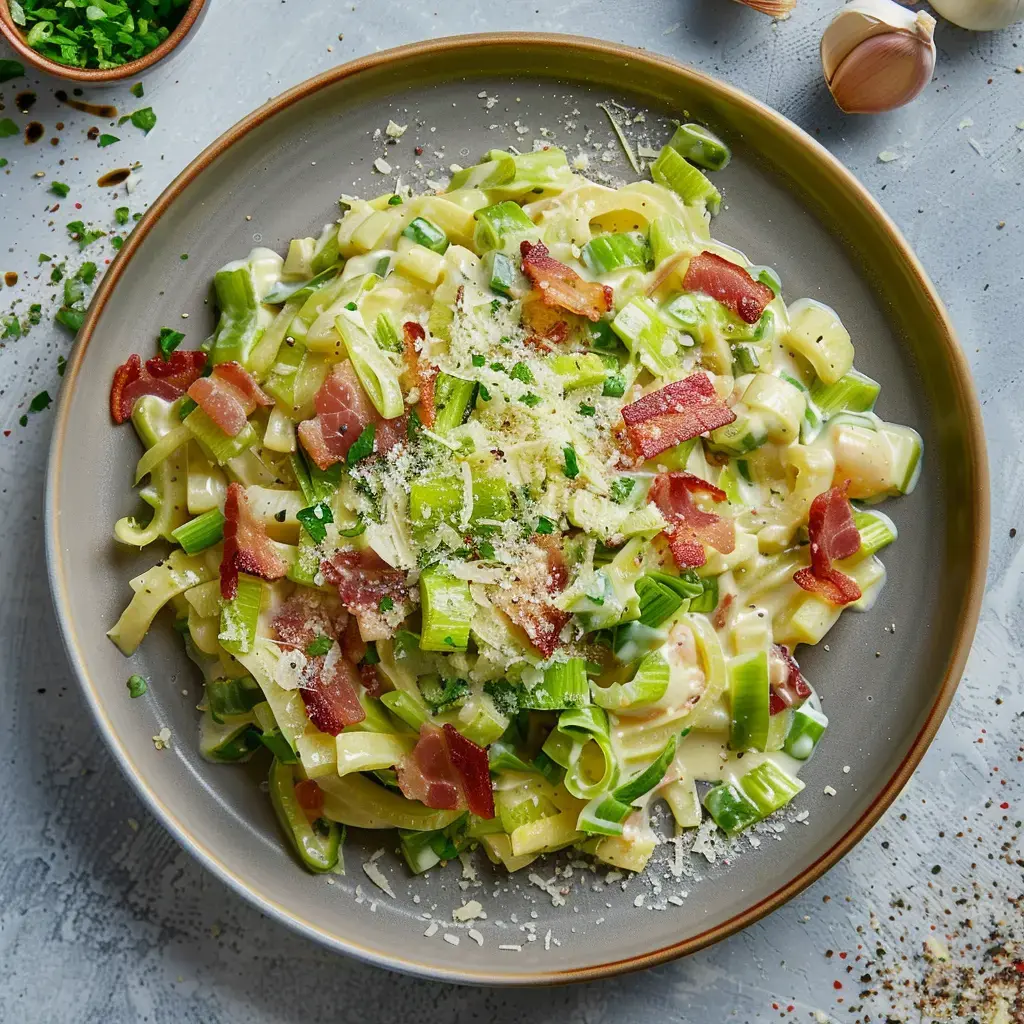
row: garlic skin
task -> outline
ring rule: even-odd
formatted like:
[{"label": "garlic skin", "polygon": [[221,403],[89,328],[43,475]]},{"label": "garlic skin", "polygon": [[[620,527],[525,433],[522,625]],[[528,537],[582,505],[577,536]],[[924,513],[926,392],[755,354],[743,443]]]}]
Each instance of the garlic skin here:
[{"label": "garlic skin", "polygon": [[821,43],[821,59],[826,82],[838,106],[846,113],[878,113],[894,109],[911,101],[922,91],[931,79],[935,66],[936,50],[933,38],[935,19],[925,12],[914,12],[890,0],[853,0],[837,13],[823,35]]},{"label": "garlic skin", "polygon": [[931,7],[945,19],[963,28],[978,31],[987,31],[1003,29],[1024,19],[1024,0],[931,0]]},{"label": "garlic skin", "polygon": [[786,16],[795,8],[796,0],[738,0],[736,1],[759,12],[775,18],[781,18]]}]

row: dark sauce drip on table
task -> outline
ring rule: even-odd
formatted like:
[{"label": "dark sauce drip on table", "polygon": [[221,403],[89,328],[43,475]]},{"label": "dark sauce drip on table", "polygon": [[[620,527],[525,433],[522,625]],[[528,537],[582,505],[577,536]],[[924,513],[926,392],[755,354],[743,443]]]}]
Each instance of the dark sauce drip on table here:
[{"label": "dark sauce drip on table", "polygon": [[44,127],[40,122],[32,121],[25,127],[25,145],[32,144],[41,139],[45,131]]},{"label": "dark sauce drip on table", "polygon": [[57,100],[77,110],[102,118],[113,119],[118,116],[118,109],[115,105],[103,104],[93,104],[69,97],[66,91],[60,89],[54,94]]},{"label": "dark sauce drip on table", "polygon": [[31,108],[37,101],[37,95],[33,91],[27,90],[17,94],[15,101],[16,107],[20,113],[28,113]]}]

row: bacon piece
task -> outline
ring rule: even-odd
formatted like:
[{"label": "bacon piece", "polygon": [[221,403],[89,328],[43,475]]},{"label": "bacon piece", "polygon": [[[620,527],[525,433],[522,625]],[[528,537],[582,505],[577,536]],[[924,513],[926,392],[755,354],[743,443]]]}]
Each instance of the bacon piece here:
[{"label": "bacon piece", "polygon": [[772,715],[788,707],[797,707],[811,696],[811,688],[804,678],[797,662],[788,649],[784,645],[774,644],[769,654],[770,664],[771,693],[772,707]]},{"label": "bacon piece", "polygon": [[320,569],[326,580],[337,588],[342,605],[357,618],[361,637],[368,641],[388,638],[395,632],[379,606],[384,598],[389,598],[396,607],[407,602],[408,592],[404,572],[390,567],[371,550],[358,551],[338,551],[332,557],[321,562]]},{"label": "bacon piece", "polygon": [[753,280],[745,269],[709,251],[703,251],[692,258],[683,280],[683,287],[689,291],[703,292],[715,299],[737,314],[745,323],[752,324],[759,320],[767,305],[775,298],[772,289],[760,282]]},{"label": "bacon piece", "polygon": [[696,373],[688,377],[671,383],[623,407],[621,411],[630,443],[638,460],[649,459],[685,441],[733,422],[737,417],[719,396],[707,374]]},{"label": "bacon piece", "polygon": [[347,726],[356,724],[365,719],[366,713],[359,700],[358,693],[359,674],[354,666],[340,654],[340,650],[335,645],[327,655],[309,659],[302,674],[303,680],[300,686],[300,693],[311,721],[320,731],[336,736]]},{"label": "bacon piece", "polygon": [[[303,651],[319,635],[325,635],[334,641],[346,635],[350,620],[336,596],[304,587],[298,587],[283,604],[273,620],[272,624],[280,643]],[[342,645],[344,651],[345,645],[343,640]]]},{"label": "bacon piece", "polygon": [[379,698],[385,693],[393,689],[389,682],[378,672],[376,664],[360,664],[358,668],[361,681],[368,695],[375,698]]},{"label": "bacon piece", "polygon": [[542,242],[533,243],[524,240],[520,247],[523,272],[538,291],[545,305],[560,308],[585,317],[595,322],[612,308],[613,292],[609,286],[584,280],[574,270],[551,257],[547,248]]},{"label": "bacon piece", "polygon": [[528,299],[522,303],[522,323],[529,333],[523,342],[543,352],[553,352],[554,345],[566,341],[569,333],[569,323],[561,316],[561,311],[549,307],[540,299]]},{"label": "bacon piece", "polygon": [[390,420],[381,417],[366,394],[350,361],[344,360],[336,365],[313,399],[317,414],[313,419],[305,420],[298,425],[298,436],[305,450],[322,471],[344,459],[366,426],[375,423],[374,452],[384,454],[405,437],[405,416]]},{"label": "bacon piece", "polygon": [[657,475],[647,499],[655,503],[668,523],[664,533],[677,566],[682,569],[701,566],[706,563],[705,543],[724,554],[731,553],[735,547],[735,526],[732,521],[701,509],[695,503],[690,495],[703,493],[717,503],[728,500],[725,492],[698,477],[685,472],[674,471]]},{"label": "bacon piece", "polygon": [[542,571],[535,571],[540,567],[533,567],[508,590],[500,590],[493,599],[494,603],[546,658],[550,658],[561,643],[560,634],[572,616],[551,604],[549,597],[565,589],[568,581],[568,572],[561,547],[553,537],[548,535],[536,535],[532,542],[545,551],[546,558]]},{"label": "bacon piece", "polygon": [[434,809],[459,810],[468,809],[478,816],[489,819],[494,817],[494,805],[486,750],[464,737],[449,723],[442,729],[431,723],[423,723],[416,747],[396,767],[399,786],[404,795]]},{"label": "bacon piece", "polygon": [[363,639],[359,631],[358,624],[354,616],[347,618],[347,622],[343,631],[340,635],[340,640],[343,653],[353,664],[359,664],[365,656],[369,646]]},{"label": "bacon piece", "polygon": [[140,397],[148,394],[170,401],[180,398],[202,373],[206,363],[207,355],[201,351],[177,350],[168,360],[158,357],[147,360],[144,368],[138,355],[134,354],[114,372],[110,395],[110,407],[112,418],[119,424],[130,418],[135,401]]},{"label": "bacon piece", "polygon": [[257,406],[270,406],[273,402],[244,368],[236,362],[231,361],[217,365],[209,376],[199,378],[188,388],[188,394],[221,430],[230,437],[236,437],[245,427],[249,416]]},{"label": "bacon piece", "polygon": [[449,757],[445,734],[441,728],[430,723],[425,723],[421,726],[419,739],[412,752],[404,757],[396,767],[396,774],[400,790],[407,798],[419,801],[429,808],[455,810],[465,806],[465,798],[461,791],[456,773]]},{"label": "bacon piece", "polygon": [[418,413],[421,423],[428,428],[432,428],[435,421],[435,386],[439,370],[422,355],[417,347],[417,343],[425,340],[426,335],[423,327],[415,321],[408,321],[403,324],[403,333],[405,372],[403,379],[408,389],[417,388],[419,393]]},{"label": "bacon piece", "polygon": [[847,497],[847,485],[832,488],[815,497],[811,505],[808,521],[810,541],[811,567],[797,570],[793,579],[802,589],[821,596],[833,604],[844,605],[860,599],[862,593],[857,582],[831,565],[834,560],[850,557],[860,549],[861,539],[854,522],[852,508]]},{"label": "bacon piece", "polygon": [[461,779],[462,788],[469,810],[479,817],[486,819],[494,818],[495,813],[493,794],[490,777],[487,750],[465,737],[451,723],[446,723],[443,727],[451,763]]},{"label": "bacon piece", "polygon": [[235,481],[228,486],[224,508],[223,553],[220,569],[220,587],[222,596],[227,600],[233,599],[237,593],[238,573],[243,572],[269,580],[279,579],[285,575],[287,566],[278,554],[263,525],[252,515],[244,488]]}]

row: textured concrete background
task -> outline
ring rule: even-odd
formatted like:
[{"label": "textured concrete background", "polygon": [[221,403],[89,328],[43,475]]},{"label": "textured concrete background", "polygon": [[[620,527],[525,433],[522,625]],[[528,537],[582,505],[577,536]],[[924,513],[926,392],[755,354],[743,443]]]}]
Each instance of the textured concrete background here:
[{"label": "textured concrete background", "polygon": [[[127,111],[151,103],[160,120],[149,137],[67,109],[54,100],[55,82],[22,78],[0,87],[1,116],[46,125],[44,141],[27,148],[18,137],[0,141],[0,271],[19,271],[21,284],[0,291],[0,314],[43,300],[43,323],[0,347],[0,517],[5,584],[0,591],[0,752],[5,767],[0,803],[0,1021],[103,1022],[396,1021],[406,1019],[513,1022],[844,1020],[986,1019],[970,992],[996,983],[1017,994],[1016,1020],[1024,1020],[1020,829],[1024,702],[1020,687],[1022,549],[1013,533],[1022,509],[1019,292],[1024,270],[1024,31],[972,35],[940,23],[937,78],[914,105],[885,117],[843,118],[820,81],[817,44],[833,2],[801,0],[793,18],[777,24],[726,0],[508,0],[497,6],[467,1],[347,4],[326,0],[214,0],[206,22],[182,56],[147,78],[141,104],[124,87],[90,95]],[[265,919],[199,868],[143,809],[95,733],[58,643],[45,580],[41,524],[43,475],[51,413],[28,413],[31,396],[59,389],[58,360],[70,340],[51,320],[55,299],[46,264],[38,280],[37,253],[71,255],[63,224],[77,216],[114,231],[113,208],[126,199],[94,185],[99,172],[140,160],[142,182],[128,202],[139,210],[206,144],[257,104],[309,75],[375,49],[432,36],[496,28],[587,33],[657,50],[739,85],[810,130],[865,182],[904,230],[943,294],[962,337],[983,399],[994,478],[993,541],[988,597],[964,684],[924,764],[885,819],[844,863],[772,917],[710,950],[643,975],[556,991],[488,992],[413,981],[338,958]],[[929,936],[950,948],[953,964],[939,969],[921,953]],[[122,137],[117,147],[99,151],[85,134],[95,124]],[[54,215],[46,185],[53,178],[71,183],[73,192]],[[14,96],[29,87],[39,95],[29,116],[18,113]],[[88,250],[91,259],[113,255],[105,241]]]}]

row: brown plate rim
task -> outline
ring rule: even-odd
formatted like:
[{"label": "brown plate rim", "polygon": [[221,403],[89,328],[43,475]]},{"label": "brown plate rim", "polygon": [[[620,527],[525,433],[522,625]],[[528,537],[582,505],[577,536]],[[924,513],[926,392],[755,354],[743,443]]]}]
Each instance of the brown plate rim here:
[{"label": "brown plate rim", "polygon": [[98,85],[111,84],[145,73],[175,50],[185,39],[196,23],[207,0],[192,0],[175,27],[157,47],[135,60],[113,68],[79,68],[65,65],[44,56],[29,46],[20,28],[13,22],[7,0],[0,0],[0,33],[10,46],[35,69],[59,78],[84,84]]},{"label": "brown plate rim", "polygon": [[[578,36],[556,34],[503,32],[445,37],[390,49],[357,59],[302,82],[254,111],[214,141],[174,179],[146,212],[107,271],[93,299],[66,370],[48,464],[46,495],[46,538],[48,571],[56,612],[69,657],[102,731],[124,770],[161,821],[192,854],[256,906],[309,937],[374,964],[437,980],[476,984],[531,985],[590,980],[654,966],[700,950],[748,926],[788,901],[834,866],[869,831],[909,779],[935,735],[953,697],[969,653],[979,615],[987,563],[989,532],[989,479],[982,419],[969,368],[942,302],[906,240],[875,199],[839,161],[795,124],[740,90],[668,58],[626,46]],[[561,60],[569,48],[669,71],[766,119],[806,149],[873,217],[929,302],[958,385],[960,402],[966,411],[964,429],[978,484],[974,497],[970,584],[963,598],[959,628],[949,665],[924,723],[901,764],[863,814],[843,836],[794,879],[740,914],[685,940],[637,956],[570,970],[493,975],[485,971],[451,971],[379,952],[340,938],[309,922],[249,886],[175,818],[148,787],[116,735],[79,653],[60,560],[58,482],[71,395],[98,320],[124,270],[153,226],[194,178],[232,145],[265,120],[323,88],[369,69],[422,56],[481,48],[510,46],[557,50]]]}]

